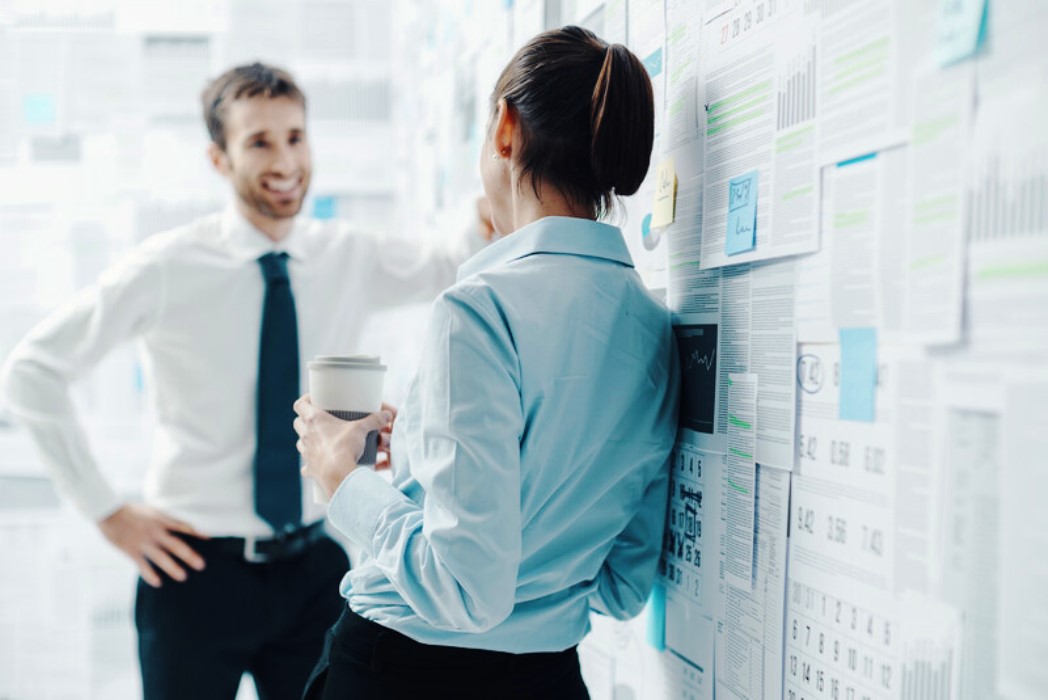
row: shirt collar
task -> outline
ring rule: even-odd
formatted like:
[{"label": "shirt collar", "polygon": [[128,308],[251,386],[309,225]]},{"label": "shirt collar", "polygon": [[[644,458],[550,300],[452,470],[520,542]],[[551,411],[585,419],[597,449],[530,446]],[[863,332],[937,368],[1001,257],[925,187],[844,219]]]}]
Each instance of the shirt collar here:
[{"label": "shirt collar", "polygon": [[235,204],[230,204],[222,214],[220,234],[223,244],[235,258],[246,260],[256,260],[269,252],[286,252],[292,260],[302,260],[305,256],[305,245],[304,218],[296,217],[289,235],[279,242],[274,242],[250,223],[236,208]]},{"label": "shirt collar", "polygon": [[468,277],[521,258],[540,253],[572,255],[606,259],[632,268],[634,264],[619,228],[610,225],[585,219],[566,217],[544,217],[489,245],[459,267],[457,278],[460,281]]}]

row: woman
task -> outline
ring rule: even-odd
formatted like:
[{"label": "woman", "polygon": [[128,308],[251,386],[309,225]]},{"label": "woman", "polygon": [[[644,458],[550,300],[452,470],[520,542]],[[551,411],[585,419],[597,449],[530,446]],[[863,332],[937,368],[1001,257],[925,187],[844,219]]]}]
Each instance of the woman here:
[{"label": "woman", "polygon": [[650,82],[640,61],[622,45],[609,46],[585,29],[569,27],[539,35],[517,53],[498,80],[480,166],[495,228],[505,236],[460,267],[458,281],[435,302],[421,364],[394,429],[392,486],[369,469],[355,469],[367,432],[382,428],[392,417],[385,412],[348,424],[320,412],[304,397],[295,405],[305,474],[318,480],[331,499],[329,519],[364,550],[365,558],[342,582],[348,608],[329,634],[328,646],[307,696],[327,698],[586,698],[575,647],[588,630],[590,609],[625,619],[640,612],[653,584],[667,500],[667,461],[676,430],[678,371],[669,313],[643,289],[618,229],[595,221],[610,209],[614,196],[634,194],[647,173],[653,137],[653,102]]}]

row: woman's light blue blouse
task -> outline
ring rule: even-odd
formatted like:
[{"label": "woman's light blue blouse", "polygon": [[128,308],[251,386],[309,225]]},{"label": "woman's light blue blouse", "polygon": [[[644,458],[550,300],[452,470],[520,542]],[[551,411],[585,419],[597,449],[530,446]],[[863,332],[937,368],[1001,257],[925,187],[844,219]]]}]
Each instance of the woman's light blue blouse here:
[{"label": "woman's light blue blouse", "polygon": [[624,619],[638,614],[654,582],[667,500],[668,458],[677,426],[679,371],[669,312],[644,289],[618,228],[582,219],[552,217],[540,220],[487,247],[460,268],[457,282],[434,302],[420,366],[394,427],[392,484],[365,467],[355,470],[335,493],[328,510],[332,523],[364,550],[363,560],[343,579],[342,593],[356,613],[425,643],[518,652],[563,650],[579,642],[588,630],[590,609]]}]

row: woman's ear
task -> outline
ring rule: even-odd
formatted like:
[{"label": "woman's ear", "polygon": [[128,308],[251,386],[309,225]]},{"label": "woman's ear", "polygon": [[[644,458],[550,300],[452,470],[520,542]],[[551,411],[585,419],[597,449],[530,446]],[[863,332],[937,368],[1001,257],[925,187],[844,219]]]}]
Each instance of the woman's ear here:
[{"label": "woman's ear", "polygon": [[518,142],[517,137],[518,123],[515,111],[509,106],[505,98],[500,98],[497,103],[494,129],[492,135],[492,140],[496,153],[503,158],[508,158],[513,154],[514,145]]}]

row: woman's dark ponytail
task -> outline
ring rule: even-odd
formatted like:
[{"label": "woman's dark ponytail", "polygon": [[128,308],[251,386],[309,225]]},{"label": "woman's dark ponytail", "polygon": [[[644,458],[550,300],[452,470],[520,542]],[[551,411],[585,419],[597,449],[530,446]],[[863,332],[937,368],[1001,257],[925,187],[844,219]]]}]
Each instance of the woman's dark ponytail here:
[{"label": "woman's dark ponytail", "polygon": [[[595,177],[602,188],[617,195],[626,196],[634,194],[642,183],[650,164],[654,127],[654,109],[651,83],[643,64],[624,46],[616,44],[607,48],[591,101],[591,140],[590,149]],[[638,99],[642,95],[647,99]]]},{"label": "woman's dark ponytail", "polygon": [[628,196],[635,193],[645,178],[650,162],[654,128],[654,103],[650,80],[641,61],[623,45],[608,45],[589,31],[572,25],[538,35],[519,50],[502,73],[492,95],[492,110],[503,97],[520,118],[522,146],[518,151],[522,182],[527,178],[539,197],[542,187],[551,186],[578,203],[591,207],[597,218],[609,211],[616,195]]}]

